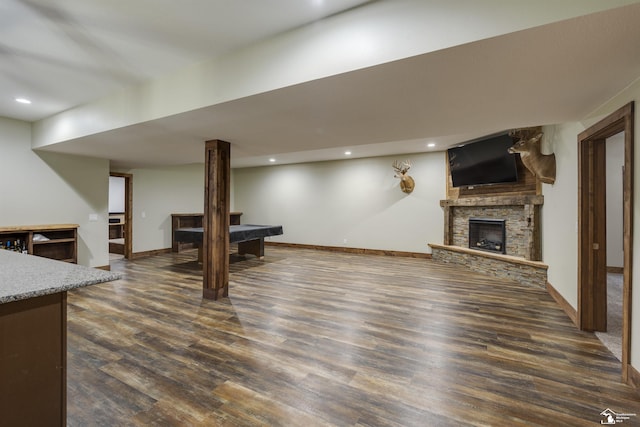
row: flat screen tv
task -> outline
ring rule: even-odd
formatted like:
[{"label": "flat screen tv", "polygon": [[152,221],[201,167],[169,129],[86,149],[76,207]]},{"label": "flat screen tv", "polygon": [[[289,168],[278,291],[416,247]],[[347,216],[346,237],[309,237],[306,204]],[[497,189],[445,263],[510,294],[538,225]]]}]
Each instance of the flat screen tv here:
[{"label": "flat screen tv", "polygon": [[516,182],[518,177],[515,156],[507,151],[513,144],[513,139],[506,133],[502,133],[485,137],[479,140],[475,140],[459,146],[448,149],[449,166],[453,187],[459,187]]}]

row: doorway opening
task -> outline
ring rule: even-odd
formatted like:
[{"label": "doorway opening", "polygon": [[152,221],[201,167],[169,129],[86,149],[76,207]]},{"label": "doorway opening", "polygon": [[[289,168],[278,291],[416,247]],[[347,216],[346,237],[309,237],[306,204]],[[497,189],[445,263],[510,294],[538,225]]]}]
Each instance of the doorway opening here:
[{"label": "doorway opening", "polygon": [[132,249],[132,175],[120,173],[111,172],[109,180],[109,249],[110,261],[121,258],[131,259]]},{"label": "doorway opening", "polygon": [[615,356],[618,360],[622,361],[622,311],[624,251],[623,238],[623,192],[624,164],[624,131],[606,139],[606,273],[606,284],[607,288],[606,297],[607,302],[606,313],[606,331],[595,331],[596,335]]},{"label": "doorway opening", "polygon": [[633,156],[634,144],[633,127],[634,103],[626,105],[578,135],[578,199],[579,203],[578,226],[578,303],[577,316],[580,329],[595,332],[607,332],[607,179],[607,139],[623,132],[624,157],[622,172],[622,300],[622,316],[621,347],[622,378],[624,382],[629,382],[629,369],[630,337],[632,262]]}]

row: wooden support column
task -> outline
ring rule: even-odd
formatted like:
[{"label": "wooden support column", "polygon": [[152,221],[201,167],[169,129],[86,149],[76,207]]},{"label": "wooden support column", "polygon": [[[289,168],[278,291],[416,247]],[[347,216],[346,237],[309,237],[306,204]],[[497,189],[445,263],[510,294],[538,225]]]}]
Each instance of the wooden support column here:
[{"label": "wooden support column", "polygon": [[444,232],[443,245],[453,245],[453,224],[452,211],[453,207],[450,206],[441,202],[441,206],[443,207],[444,213]]},{"label": "wooden support column", "polygon": [[203,243],[203,298],[216,300],[219,298],[228,296],[229,272],[230,178],[230,143],[219,140],[210,140],[205,143],[205,196],[203,226],[204,230]]}]

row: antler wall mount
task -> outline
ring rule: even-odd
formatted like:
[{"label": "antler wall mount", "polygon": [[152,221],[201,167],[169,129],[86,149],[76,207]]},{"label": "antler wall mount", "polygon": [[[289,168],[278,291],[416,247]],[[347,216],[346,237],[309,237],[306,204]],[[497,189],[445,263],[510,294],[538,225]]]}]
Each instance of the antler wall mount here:
[{"label": "antler wall mount", "polygon": [[415,183],[413,178],[407,174],[408,170],[411,168],[412,164],[410,160],[407,160],[402,162],[396,161],[393,162],[392,166],[396,173],[394,176],[395,177],[400,179],[400,188],[404,193],[409,194],[413,191],[415,187]]}]

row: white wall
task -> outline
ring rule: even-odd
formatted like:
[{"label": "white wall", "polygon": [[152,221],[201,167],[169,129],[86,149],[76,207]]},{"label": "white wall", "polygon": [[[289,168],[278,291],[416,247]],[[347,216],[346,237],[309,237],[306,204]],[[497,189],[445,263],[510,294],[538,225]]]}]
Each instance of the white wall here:
[{"label": "white wall", "polygon": [[578,163],[577,154],[577,134],[584,130],[584,126],[577,123],[569,123],[564,125],[543,127],[544,134],[542,151],[546,153],[555,152],[556,162],[556,180],[553,185],[543,184],[544,203],[542,207],[542,257],[544,262],[549,265],[548,276],[548,281],[575,309],[577,305],[577,253],[578,243],[577,228],[578,212],[577,167]]},{"label": "white wall", "polygon": [[[3,160],[1,164],[3,178],[0,182],[0,226],[70,223],[79,224],[78,253],[78,264],[90,266],[108,266],[108,183],[109,165],[107,160],[97,159],[43,152],[34,152],[31,148],[31,124],[24,122],[0,117],[0,152]],[[97,214],[97,221],[89,221],[89,214]]]},{"label": "white wall", "polygon": [[[283,225],[284,234],[271,240],[292,243],[415,252],[430,252],[427,243],[443,243],[443,213],[438,201],[445,198],[445,163],[444,152],[439,153],[404,155],[400,157],[384,157],[313,163],[238,169],[234,170],[235,210],[243,212],[242,223]],[[408,159],[412,159],[413,165],[409,172],[416,182],[415,191],[408,195],[402,192],[391,165],[394,160]]]},{"label": "white wall", "polygon": [[[557,178],[554,185],[543,184],[544,204],[542,208],[542,235],[543,261],[549,265],[548,280],[575,309],[578,304],[577,277],[577,263],[578,241],[577,229],[578,213],[578,197],[577,168],[578,164],[577,135],[587,128],[583,123],[568,123],[560,125],[544,127],[543,152],[554,152],[556,157]],[[620,139],[607,144],[607,266],[622,267],[623,263],[622,238],[622,180],[621,167],[624,161],[624,144]]]},{"label": "white wall", "polygon": [[171,247],[171,213],[203,213],[204,207],[204,164],[199,164],[160,168],[136,169],[119,171],[133,175],[133,203],[132,222],[133,232],[132,249],[134,253],[167,248]]},{"label": "white wall", "polygon": [[[577,309],[577,196],[578,192],[577,173],[577,135],[590,126],[630,102],[636,101],[635,116],[636,130],[640,121],[638,105],[640,101],[640,79],[579,123],[570,123],[545,128],[545,134],[556,155],[558,176],[555,185],[543,185],[543,192],[545,199],[543,209],[543,261],[549,265],[549,281],[573,307]],[[640,198],[634,196],[633,207],[633,265],[632,290],[631,327],[632,334],[631,345],[631,365],[636,369],[640,369],[640,313],[640,230]],[[635,150],[634,156],[634,187],[636,196],[640,185],[640,150]],[[639,131],[637,129],[634,136],[636,144],[640,141]]]}]

